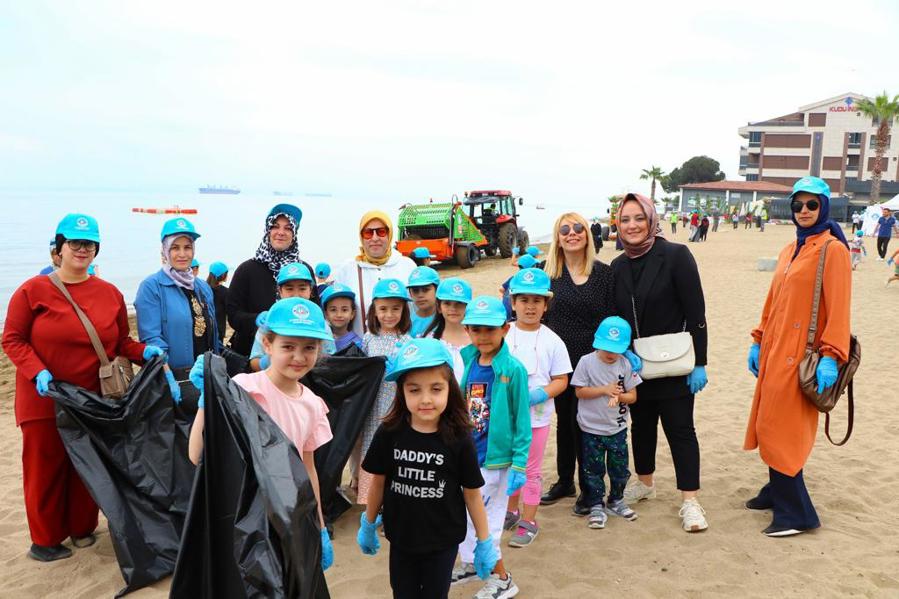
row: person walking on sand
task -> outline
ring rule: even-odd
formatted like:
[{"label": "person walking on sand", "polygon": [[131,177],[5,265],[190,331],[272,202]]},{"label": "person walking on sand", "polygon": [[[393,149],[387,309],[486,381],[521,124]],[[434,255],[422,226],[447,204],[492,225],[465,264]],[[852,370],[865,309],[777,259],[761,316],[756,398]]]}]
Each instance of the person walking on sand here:
[{"label": "person walking on sand", "polygon": [[879,219],[874,231],[874,235],[877,239],[877,243],[878,261],[882,261],[886,259],[889,243],[892,236],[893,228],[897,225],[897,221],[888,208],[882,208],[882,215]]},{"label": "person walking on sand", "polygon": [[677,212],[673,211],[669,217],[669,220],[671,228],[672,235],[675,235],[677,231],[676,230],[677,228],[678,216]]},{"label": "person walking on sand", "polygon": [[850,346],[850,306],[852,281],[849,251],[841,227],[829,218],[830,189],[825,181],[816,177],[804,177],[795,183],[791,197],[792,220],[796,226],[796,239],[781,251],[759,323],[752,332],[753,342],[749,351],[748,368],[757,379],[743,448],[747,450],[757,449],[768,468],[768,482],[745,506],[752,510],[773,510],[773,519],[763,533],[772,537],[791,536],[819,527],[820,521],[804,484],[803,469],[815,442],[819,414],[814,404],[805,397],[800,386],[798,369],[803,357],[821,252],[826,252],[822,282],[819,320],[814,344],[820,355],[816,373],[819,393],[836,383],[839,363],[847,360]]}]

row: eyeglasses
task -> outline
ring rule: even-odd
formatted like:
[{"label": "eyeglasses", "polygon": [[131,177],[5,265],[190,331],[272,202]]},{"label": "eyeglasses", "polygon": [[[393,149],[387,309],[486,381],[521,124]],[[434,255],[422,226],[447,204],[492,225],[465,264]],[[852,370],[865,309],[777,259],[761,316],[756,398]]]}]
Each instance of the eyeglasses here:
[{"label": "eyeglasses", "polygon": [[362,238],[367,240],[370,239],[376,235],[379,237],[386,238],[388,235],[389,229],[386,227],[378,227],[376,228],[366,228],[362,229],[361,234]]},{"label": "eyeglasses", "polygon": [[810,200],[804,203],[797,200],[793,200],[790,205],[792,213],[800,213],[805,205],[810,211],[818,210],[820,203],[818,200]]},{"label": "eyeglasses", "polygon": [[577,234],[581,234],[585,231],[585,227],[580,223],[576,223],[572,226],[567,225],[569,224],[562,225],[559,230],[560,234],[564,236],[568,235],[572,230]]},{"label": "eyeglasses", "polygon": [[71,250],[76,251],[83,249],[88,252],[92,252],[96,251],[97,247],[96,242],[88,240],[66,240],[66,244]]}]

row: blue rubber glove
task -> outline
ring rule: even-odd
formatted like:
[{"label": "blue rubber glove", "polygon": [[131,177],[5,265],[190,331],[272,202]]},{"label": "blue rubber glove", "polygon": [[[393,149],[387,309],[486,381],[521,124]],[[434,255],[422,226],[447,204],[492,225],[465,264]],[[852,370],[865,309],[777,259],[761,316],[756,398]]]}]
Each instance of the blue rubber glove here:
[{"label": "blue rubber glove", "polygon": [[171,393],[173,400],[175,404],[180,404],[182,399],[181,394],[180,387],[176,380],[172,371],[168,368],[164,368],[163,371]]},{"label": "blue rubber glove", "polygon": [[636,354],[630,350],[626,350],[623,355],[630,363],[633,373],[639,373],[642,369],[643,364],[641,358]]},{"label": "blue rubber glove", "polygon": [[267,369],[270,365],[271,364],[271,360],[269,354],[264,354],[260,359],[260,369],[263,370]]},{"label": "blue rubber glove", "polygon": [[35,383],[38,394],[43,397],[46,397],[49,383],[53,380],[53,376],[48,370],[44,369],[37,374],[35,378]]},{"label": "blue rubber glove", "polygon": [[321,528],[321,539],[322,547],[321,566],[323,571],[327,570],[333,563],[334,559],[334,555],[332,543],[328,532],[326,528]]},{"label": "blue rubber glove", "polygon": [[887,262],[888,265],[892,265],[894,261],[895,260],[891,257],[890,257]]},{"label": "blue rubber glove", "polygon": [[156,346],[152,345],[146,345],[142,355],[143,359],[147,361],[156,356],[164,356],[165,354],[164,350]]},{"label": "blue rubber glove", "polygon": [[708,381],[704,366],[696,366],[693,370],[687,377],[687,382],[691,393],[695,394],[701,391],[706,385]]},{"label": "blue rubber glove", "polygon": [[523,472],[515,470],[511,470],[509,475],[507,489],[507,496],[510,496],[514,494],[522,488],[526,481],[526,476]]},{"label": "blue rubber glove", "polygon": [[485,539],[477,541],[474,553],[474,565],[477,574],[482,580],[486,580],[492,572],[498,560],[498,555],[491,535]]},{"label": "blue rubber glove", "polygon": [[204,354],[201,354],[196,360],[189,373],[189,379],[193,386],[201,392],[198,400],[198,408],[205,408],[204,395],[204,367],[205,365]]},{"label": "blue rubber glove", "polygon": [[257,327],[263,327],[267,321],[268,311],[263,311],[258,314],[256,318],[255,323]]},{"label": "blue rubber glove", "polygon": [[549,399],[549,395],[548,395],[543,387],[537,387],[529,391],[529,402],[530,406],[534,406],[545,402]]},{"label": "blue rubber glove", "polygon": [[817,392],[820,394],[826,389],[834,385],[838,376],[838,371],[836,359],[827,356],[820,358],[816,371],[816,378],[818,382]]},{"label": "blue rubber glove", "polygon": [[374,523],[369,523],[365,510],[360,514],[360,527],[357,536],[357,543],[364,555],[376,555],[380,547],[380,542],[376,531],[381,522],[381,516],[378,515]]},{"label": "blue rubber glove", "polygon": [[758,377],[759,373],[760,355],[760,346],[758,343],[754,343],[751,347],[749,352],[748,359],[748,367],[750,371],[754,376]]},{"label": "blue rubber glove", "polygon": [[518,256],[520,255],[520,248],[518,247],[514,247],[512,250],[512,255],[517,257]]}]

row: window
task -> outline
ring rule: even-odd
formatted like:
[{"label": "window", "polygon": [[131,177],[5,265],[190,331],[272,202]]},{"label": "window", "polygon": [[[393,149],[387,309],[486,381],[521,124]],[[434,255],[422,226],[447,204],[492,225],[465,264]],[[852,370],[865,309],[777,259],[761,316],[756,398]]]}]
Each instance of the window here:
[{"label": "window", "polygon": [[749,132],[749,147],[756,147],[761,145],[761,141],[762,133],[760,132]]},{"label": "window", "polygon": [[758,181],[759,179],[758,180],[759,175],[757,174],[747,174],[745,177],[747,182],[748,181]]},{"label": "window", "polygon": [[860,148],[862,140],[862,133],[848,133],[848,148]]},{"label": "window", "polygon": [[852,155],[847,157],[847,161],[846,166],[847,170],[858,170],[860,162],[858,155]]},{"label": "window", "polygon": [[[870,138],[869,147],[870,149],[874,149],[876,145],[876,139],[877,139],[876,135],[871,135]],[[885,148],[889,148],[890,147],[891,139],[891,135],[889,135],[888,134],[886,143]]]}]

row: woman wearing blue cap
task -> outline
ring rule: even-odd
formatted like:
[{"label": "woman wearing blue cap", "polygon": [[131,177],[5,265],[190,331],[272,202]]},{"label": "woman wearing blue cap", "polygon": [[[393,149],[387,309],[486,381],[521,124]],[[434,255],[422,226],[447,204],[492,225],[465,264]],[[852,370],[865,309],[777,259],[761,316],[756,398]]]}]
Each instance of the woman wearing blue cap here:
[{"label": "woman wearing blue cap", "polygon": [[217,261],[209,265],[209,273],[206,280],[213,293],[216,321],[219,342],[223,342],[226,331],[226,318],[228,287],[224,284],[227,282],[229,269],[225,263]]},{"label": "woman wearing blue cap", "polygon": [[[228,298],[228,320],[234,332],[230,340],[230,348],[245,356],[249,355],[257,329],[257,317],[272,306],[279,297],[276,280],[280,269],[287,264],[301,262],[313,273],[311,265],[300,260],[297,235],[303,212],[297,207],[289,204],[278,204],[270,210],[266,218],[264,234],[254,257],[240,264],[233,275]],[[314,289],[310,300],[318,304],[318,293]]]},{"label": "woman wearing blue cap", "polygon": [[774,519],[762,533],[774,537],[796,535],[821,525],[804,483],[803,470],[817,436],[818,410],[804,395],[800,386],[798,369],[803,357],[809,332],[818,268],[823,252],[824,262],[819,315],[813,344],[820,356],[816,373],[819,394],[837,381],[839,363],[848,360],[850,344],[851,265],[847,242],[839,225],[829,219],[830,188],[821,178],[805,177],[795,183],[791,197],[791,207],[797,238],[781,251],[759,324],[753,331],[747,366],[757,380],[744,446],[748,450],[758,448],[760,456],[768,467],[769,480],[755,497],[746,502],[746,507],[753,510],[772,510]]},{"label": "woman wearing blue cap", "polygon": [[61,258],[59,269],[48,276],[34,276],[15,291],[10,301],[2,339],[3,350],[16,368],[15,407],[16,424],[21,428],[23,476],[26,514],[33,543],[28,556],[40,561],[50,561],[71,557],[73,551],[61,544],[69,536],[75,548],[87,547],[95,542],[94,531],[98,522],[98,508],[68,457],[56,426],[55,404],[48,394],[53,380],[63,381],[100,394],[99,360],[88,333],[70,301],[56,284],[61,285],[87,316],[109,360],[121,355],[139,364],[163,353],[160,348],[136,342],[130,336],[127,311],[122,295],[112,284],[87,274],[88,268],[101,249],[98,222],[86,214],[71,214],[63,218],[56,231],[56,249]]},{"label": "woman wearing blue cap", "polygon": [[140,285],[134,302],[139,334],[141,341],[159,346],[167,352],[170,366],[180,386],[188,410],[194,411],[197,395],[188,382],[188,373],[196,357],[208,351],[220,353],[221,347],[212,290],[207,283],[194,275],[191,264],[194,259],[194,244],[199,235],[190,221],[183,218],[176,218],[165,222],[160,235],[163,266],[160,270],[144,279]]}]

